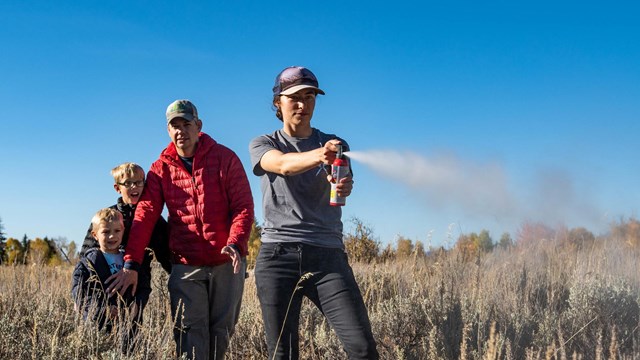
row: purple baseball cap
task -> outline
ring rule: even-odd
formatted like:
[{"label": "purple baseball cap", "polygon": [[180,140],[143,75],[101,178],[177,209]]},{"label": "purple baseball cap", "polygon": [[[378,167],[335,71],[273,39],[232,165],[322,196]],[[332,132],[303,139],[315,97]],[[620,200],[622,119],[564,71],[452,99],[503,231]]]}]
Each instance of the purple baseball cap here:
[{"label": "purple baseball cap", "polygon": [[303,89],[310,88],[314,89],[319,94],[325,95],[325,92],[318,87],[318,81],[316,77],[309,69],[299,66],[293,66],[285,68],[282,72],[280,72],[275,80],[275,84],[273,88],[273,92],[274,96],[283,95],[290,95]]}]

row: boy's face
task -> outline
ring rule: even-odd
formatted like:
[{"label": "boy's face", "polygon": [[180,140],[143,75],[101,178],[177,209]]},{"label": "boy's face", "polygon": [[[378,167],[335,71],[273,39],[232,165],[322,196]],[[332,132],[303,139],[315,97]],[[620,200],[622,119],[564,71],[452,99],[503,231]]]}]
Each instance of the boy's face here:
[{"label": "boy's face", "polygon": [[92,235],[97,239],[100,246],[100,251],[108,253],[118,253],[120,244],[121,245],[124,228],[122,221],[116,221],[111,221],[110,222],[102,221],[96,230],[92,230]]},{"label": "boy's face", "polygon": [[141,197],[144,186],[144,172],[137,170],[132,177],[126,175],[118,184],[114,184],[114,188],[122,197],[124,203],[127,204],[136,205]]}]

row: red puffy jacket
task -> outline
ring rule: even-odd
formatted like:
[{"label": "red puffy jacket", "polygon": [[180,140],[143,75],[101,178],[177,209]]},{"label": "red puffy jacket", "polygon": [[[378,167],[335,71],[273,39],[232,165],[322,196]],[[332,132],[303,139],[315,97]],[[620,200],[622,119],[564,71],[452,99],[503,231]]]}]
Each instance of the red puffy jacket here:
[{"label": "red puffy jacket", "polygon": [[230,261],[230,256],[219,253],[225,245],[235,244],[244,257],[247,253],[247,243],[254,219],[253,200],[248,180],[241,162],[235,153],[226,147],[218,143],[205,133],[201,133],[193,160],[193,172],[189,174],[179,157],[174,144],[170,143],[150,168],[143,194],[137,206],[126,249],[125,261],[142,263],[145,248],[148,244],[156,221],[161,215],[165,203],[168,209],[169,245],[172,255],[172,262],[200,266],[214,266]]}]

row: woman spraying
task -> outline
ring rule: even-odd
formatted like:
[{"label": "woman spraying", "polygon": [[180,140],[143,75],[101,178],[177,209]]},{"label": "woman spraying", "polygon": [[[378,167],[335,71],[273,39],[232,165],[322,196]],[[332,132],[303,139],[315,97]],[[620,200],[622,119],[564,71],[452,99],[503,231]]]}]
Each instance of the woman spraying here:
[{"label": "woman spraying", "polygon": [[[335,181],[327,169],[334,161],[340,148],[348,151],[348,143],[334,135],[325,133],[310,126],[317,95],[324,95],[314,74],[304,67],[288,67],[277,76],[273,90],[273,104],[276,110],[276,116],[282,123],[282,128],[273,133],[255,138],[250,144],[250,151],[253,173],[261,178],[264,221],[260,249],[255,268],[256,284],[264,322],[270,359],[299,359],[299,339],[298,328],[302,296],[307,296],[323,313],[339,338],[350,359],[377,359],[378,355],[367,311],[344,250],[341,215],[341,206],[330,206],[331,181]],[[333,189],[338,197],[350,196],[353,186],[352,176],[348,175],[336,182]]]}]

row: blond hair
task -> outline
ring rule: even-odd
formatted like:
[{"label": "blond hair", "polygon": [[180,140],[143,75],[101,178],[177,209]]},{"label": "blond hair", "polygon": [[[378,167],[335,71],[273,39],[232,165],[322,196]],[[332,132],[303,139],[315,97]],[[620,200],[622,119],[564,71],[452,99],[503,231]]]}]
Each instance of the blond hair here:
[{"label": "blond hair", "polygon": [[122,214],[114,208],[105,208],[98,211],[93,217],[91,221],[92,225],[92,231],[97,231],[100,224],[104,222],[104,223],[115,222],[115,221],[120,222],[124,228],[124,223]]},{"label": "blond hair", "polygon": [[136,172],[139,171],[143,174],[143,181],[144,179],[144,169],[139,165],[135,163],[131,162],[126,162],[115,167],[111,170],[111,174],[113,177],[116,184],[120,183],[126,177],[134,177]]}]

